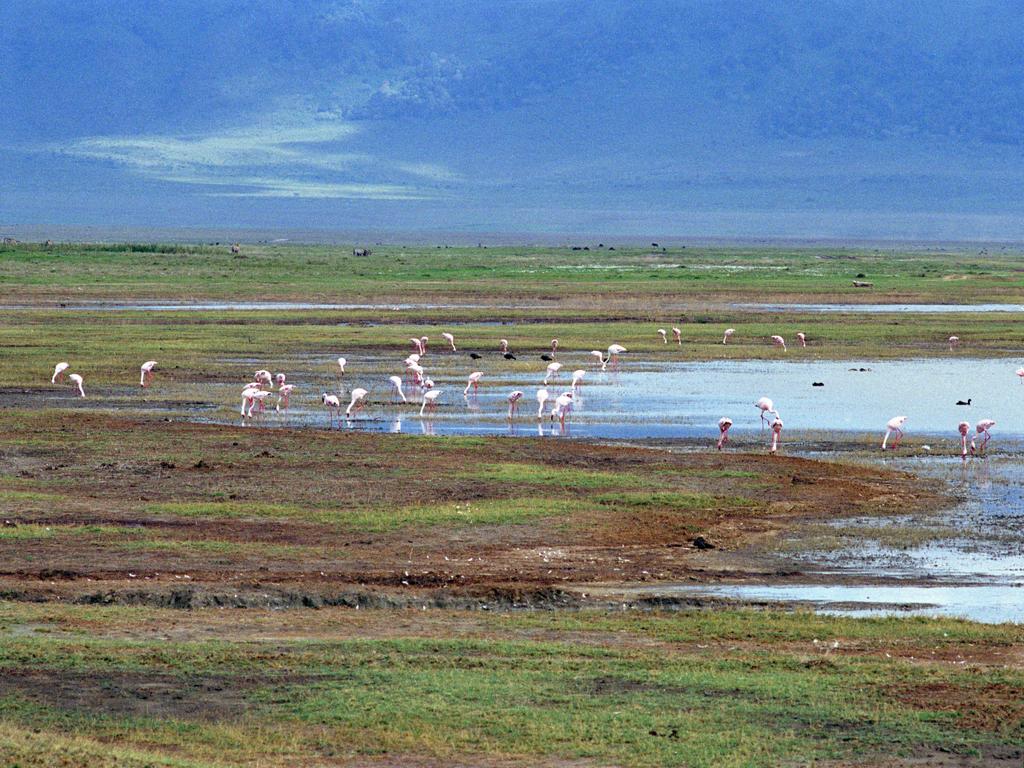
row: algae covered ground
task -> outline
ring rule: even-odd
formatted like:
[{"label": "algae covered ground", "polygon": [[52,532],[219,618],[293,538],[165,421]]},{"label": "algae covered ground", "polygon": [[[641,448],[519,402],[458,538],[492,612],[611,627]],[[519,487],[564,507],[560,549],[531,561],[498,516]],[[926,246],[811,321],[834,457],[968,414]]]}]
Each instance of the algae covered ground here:
[{"label": "algae covered ground", "polygon": [[[1014,313],[828,316],[743,309],[736,304],[779,301],[1017,302],[1024,291],[1024,273],[1011,253],[700,247],[602,247],[588,249],[373,246],[368,259],[341,247],[187,246],[15,245],[0,252],[0,491],[0,764],[26,766],[513,766],[1020,765],[1024,755],[1024,629],[951,620],[839,618],[774,610],[739,610],[714,600],[609,599],[609,585],[794,579],[802,568],[788,550],[797,534],[821,538],[833,521],[925,512],[950,504],[944,486],[883,468],[753,453],[502,437],[439,437],[205,423],[193,413],[213,387],[245,383],[258,360],[405,355],[408,337],[454,330],[462,350],[491,350],[503,336],[535,358],[557,336],[564,348],[588,350],[616,341],[647,360],[768,357],[770,333],[807,331],[810,345],[790,353],[810,357],[944,355],[953,332],[971,354],[1014,355],[1024,340]],[[362,307],[178,311],[105,311],[91,304],[275,301],[371,305]],[[85,377],[90,397],[81,403],[48,382],[54,362],[70,358]],[[162,362],[152,389],[139,391],[138,364],[154,357]],[[662,344],[655,330],[679,325],[684,345]],[[723,328],[736,327],[735,344],[721,345]]]}]

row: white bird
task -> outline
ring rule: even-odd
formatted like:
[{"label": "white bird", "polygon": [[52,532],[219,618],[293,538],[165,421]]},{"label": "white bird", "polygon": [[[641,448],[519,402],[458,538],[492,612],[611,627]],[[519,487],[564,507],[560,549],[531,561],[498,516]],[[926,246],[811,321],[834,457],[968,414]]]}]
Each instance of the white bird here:
[{"label": "white bird", "polygon": [[509,343],[507,339],[499,339],[500,352],[503,354],[507,353],[509,348]]},{"label": "white bird", "polygon": [[572,381],[571,385],[573,389],[579,389],[582,385],[583,380],[586,373],[585,369],[578,369],[573,372]]},{"label": "white bird", "polygon": [[724,331],[723,344],[727,344],[728,341],[735,332],[735,328],[729,328]]},{"label": "white bird", "polygon": [[589,355],[596,357],[600,363],[602,371],[606,370],[607,361],[604,356],[604,353],[599,350],[592,350]]},{"label": "white bird", "polygon": [[657,333],[662,337],[663,343],[667,344],[667,331],[664,329],[658,329]]},{"label": "white bird", "polygon": [[672,330],[674,339],[678,345],[681,345],[681,329],[677,327],[673,327]]},{"label": "white bird", "polygon": [[882,451],[886,450],[887,442],[891,433],[896,432],[896,437],[893,443],[893,449],[898,447],[904,435],[903,426],[907,419],[907,416],[895,416],[887,422],[886,429],[882,444]]},{"label": "white bird", "polygon": [[282,404],[287,411],[291,394],[294,389],[294,385],[288,384],[282,384],[278,390],[278,400],[274,410],[280,412],[282,409]]},{"label": "white bird", "polygon": [[453,334],[446,332],[442,332],[442,337],[448,341],[451,346],[452,352],[457,351],[455,346]]},{"label": "white bird", "polygon": [[469,374],[467,385],[464,391],[464,395],[468,395],[470,388],[471,388],[476,392],[478,388],[479,381],[484,374],[479,371]]},{"label": "white bird", "polygon": [[339,398],[337,396],[326,393],[322,393],[322,401],[329,411],[332,426],[341,406]]},{"label": "white bird", "polygon": [[85,396],[83,385],[83,378],[81,375],[74,373],[68,375],[68,377],[72,383],[76,385],[80,397],[84,398]]},{"label": "white bird", "polygon": [[259,370],[255,372],[254,379],[257,381],[267,385],[268,387],[273,385],[273,380],[272,376],[270,372],[266,370]]},{"label": "white bird", "polygon": [[558,362],[551,362],[547,367],[547,371],[542,384],[546,385],[549,383],[549,379],[555,377],[562,366],[562,364]]},{"label": "white bird", "polygon": [[345,369],[347,362],[346,357],[338,357],[337,362],[341,375],[345,375]]},{"label": "white bird", "polygon": [[353,410],[360,410],[365,406],[365,399],[368,394],[367,390],[362,388],[354,388],[351,393],[351,401],[346,410],[346,417],[350,417]]},{"label": "white bird", "polygon": [[783,337],[779,335],[773,335],[770,337],[774,346],[777,346],[782,348],[784,352],[787,351],[786,345]]},{"label": "white bird", "polygon": [[152,371],[157,367],[157,361],[150,360],[142,364],[141,371],[140,386],[145,387],[147,386],[148,380],[152,375]]},{"label": "white bird", "polygon": [[613,369],[617,368],[618,362],[618,355],[627,351],[627,350],[624,346],[617,344],[613,344],[608,347],[608,355]]},{"label": "white bird", "polygon": [[762,397],[754,403],[755,407],[759,408],[761,412],[760,416],[763,428],[766,422],[765,415],[767,413],[771,413],[777,417],[778,413],[774,409],[773,401],[766,397]]},{"label": "white bird", "polygon": [[420,412],[420,417],[424,416],[424,411],[429,407],[432,411],[436,406],[436,402],[444,390],[433,389],[424,393],[423,397],[423,401]]},{"label": "white bird", "polygon": [[519,400],[523,397],[524,393],[517,390],[510,393],[507,398],[509,405],[508,419],[512,420],[517,412]]},{"label": "white bird", "polygon": [[542,418],[544,409],[546,403],[550,398],[549,390],[542,388],[537,390],[536,397],[539,406],[537,418],[539,420]]},{"label": "white bird", "polygon": [[65,362],[59,362],[55,367],[53,375],[51,379],[51,383],[56,383],[58,378],[61,378],[65,371],[70,367],[69,363]]},{"label": "white bird", "polygon": [[395,389],[397,394],[403,403],[408,402],[402,388],[402,378],[396,375],[391,375],[389,380]]},{"label": "white bird", "polygon": [[564,426],[565,420],[568,414],[572,411],[573,405],[573,396],[571,392],[567,392],[558,396],[555,400],[555,404],[551,412],[552,420],[557,417],[560,423]]},{"label": "white bird", "polygon": [[253,417],[253,410],[258,406],[260,413],[264,412],[265,408],[265,400],[271,393],[266,390],[256,390],[251,392],[249,399],[250,404],[248,414],[249,419]]},{"label": "white bird", "polygon": [[257,382],[246,386],[241,393],[242,400],[240,414],[243,418],[247,416],[247,407],[251,405],[252,401],[252,396],[259,391],[259,386]]},{"label": "white bird", "polygon": [[279,389],[286,384],[286,374],[282,373],[278,373],[275,377],[275,383]]}]

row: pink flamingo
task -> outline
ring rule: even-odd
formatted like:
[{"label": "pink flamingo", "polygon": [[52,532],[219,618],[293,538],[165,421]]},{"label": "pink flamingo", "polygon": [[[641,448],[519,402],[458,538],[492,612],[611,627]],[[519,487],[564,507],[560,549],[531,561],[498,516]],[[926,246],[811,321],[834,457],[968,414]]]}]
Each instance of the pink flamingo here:
[{"label": "pink flamingo", "polygon": [[151,380],[153,370],[157,367],[157,362],[151,360],[142,364],[141,369],[140,386],[145,388]]},{"label": "pink flamingo", "polygon": [[772,335],[771,340],[774,346],[782,348],[784,352],[787,351],[785,341],[783,337],[779,335]]},{"label": "pink flamingo", "polygon": [[456,348],[453,334],[446,332],[442,332],[442,337],[449,342],[450,345],[453,352],[457,351]]},{"label": "pink flamingo", "polygon": [[426,409],[429,408],[432,412],[436,407],[436,402],[444,390],[433,389],[424,393],[423,397],[423,401],[420,412],[420,416],[423,417]]},{"label": "pink flamingo", "polygon": [[1019,378],[1022,384],[1024,384],[1024,367],[1022,367],[1017,369],[1015,373]]},{"label": "pink flamingo", "polygon": [[720,437],[717,443],[717,448],[720,452],[724,444],[729,441],[728,434],[729,429],[733,426],[733,421],[727,417],[724,417],[719,420],[718,424],[720,431]]},{"label": "pink flamingo", "polygon": [[294,385],[288,384],[282,384],[278,390],[278,400],[274,410],[280,412],[283,405],[283,410],[287,410],[289,406],[290,396],[294,389]]},{"label": "pink flamingo", "polygon": [[68,375],[69,380],[77,387],[79,394],[80,398],[85,398],[85,394],[83,386],[83,378],[81,375],[74,373]]},{"label": "pink flamingo", "polygon": [[326,393],[322,393],[322,401],[329,411],[331,424],[333,426],[335,418],[337,418],[341,407],[339,397]]},{"label": "pink flamingo", "polygon": [[594,350],[590,352],[590,355],[596,357],[599,362],[600,362],[602,371],[606,370],[606,366],[608,361],[604,356],[604,353],[598,350]]},{"label": "pink flamingo", "polygon": [[783,422],[777,413],[771,425],[772,435],[772,439],[770,449],[770,453],[773,454],[777,452],[779,438],[781,434],[783,426]]},{"label": "pink flamingo", "polygon": [[414,386],[422,386],[422,384],[425,379],[425,369],[416,363],[407,363],[407,372],[410,376],[410,380]]},{"label": "pink flamingo", "polygon": [[362,388],[354,388],[351,393],[351,400],[349,405],[346,410],[346,417],[349,418],[352,414],[353,410],[358,411],[362,409],[365,405],[365,399],[368,394],[367,390]]},{"label": "pink flamingo", "polygon": [[429,340],[429,336],[420,336],[420,340],[422,352],[420,353],[425,355],[427,350],[427,344]]},{"label": "pink flamingo", "polygon": [[[987,444],[991,438],[989,430],[996,425],[996,421],[989,419],[983,419],[976,424],[976,432],[977,436],[984,435],[980,448],[981,453],[985,451]],[[975,451],[975,441],[972,437],[971,444],[971,454],[974,455]]]},{"label": "pink flamingo", "polygon": [[555,400],[555,404],[551,412],[551,417],[553,421],[556,416],[561,424],[564,428],[566,416],[572,411],[573,405],[573,396],[571,392],[567,392],[558,396]]},{"label": "pink flamingo", "polygon": [[766,421],[765,414],[770,413],[777,417],[778,415],[774,408],[773,401],[769,398],[763,397],[754,403],[755,407],[760,408],[760,416],[763,430]]},{"label": "pink flamingo", "polygon": [[667,344],[667,331],[664,329],[658,329],[658,331],[657,332],[662,339],[664,344]]},{"label": "pink flamingo", "polygon": [[469,374],[467,386],[464,391],[464,395],[468,395],[471,387],[475,394],[477,391],[480,380],[484,374],[480,370]]},{"label": "pink flamingo", "polygon": [[961,421],[958,425],[958,431],[961,436],[961,454],[962,458],[966,458],[968,451],[968,436],[970,429],[970,424],[966,421]]},{"label": "pink flamingo", "polygon": [[244,419],[247,415],[247,409],[253,404],[253,395],[260,390],[257,383],[246,385],[241,394],[242,400],[240,414]]},{"label": "pink flamingo", "polygon": [[544,385],[548,385],[550,379],[556,377],[563,364],[556,362],[552,362],[547,366],[547,370],[543,382]]},{"label": "pink flamingo", "polygon": [[948,338],[949,347],[950,351],[953,351],[955,347],[959,345],[960,340],[958,336],[953,335]]},{"label": "pink flamingo", "polygon": [[674,340],[677,344],[681,346],[681,329],[677,327],[673,327],[672,329]]},{"label": "pink flamingo", "polygon": [[51,379],[51,383],[53,384],[57,383],[58,379],[62,378],[66,370],[70,367],[69,363],[65,362],[59,362],[55,367],[53,375]]},{"label": "pink flamingo", "polygon": [[510,393],[507,398],[509,406],[508,420],[512,420],[518,411],[518,403],[525,394],[521,391],[516,390]]},{"label": "pink flamingo", "polygon": [[536,397],[539,407],[537,417],[538,420],[542,419],[544,408],[546,403],[550,398],[549,391],[545,388],[541,388],[536,392]]},{"label": "pink flamingo", "polygon": [[255,372],[254,377],[255,381],[262,383],[271,388],[273,384],[273,379],[271,373],[266,370],[259,370]]},{"label": "pink flamingo", "polygon": [[397,394],[403,403],[408,402],[402,388],[402,378],[396,375],[389,376],[390,383],[392,384]]},{"label": "pink flamingo", "polygon": [[797,332],[796,336],[802,347],[807,347],[806,340],[806,336],[803,332]]},{"label": "pink flamingo", "polygon": [[507,339],[499,339],[500,353],[504,354],[508,353],[509,347],[509,343]]},{"label": "pink flamingo", "polygon": [[337,363],[339,367],[340,375],[344,376],[345,372],[345,368],[347,363],[346,357],[337,357]]},{"label": "pink flamingo", "polygon": [[581,389],[582,385],[586,372],[584,369],[578,369],[573,372],[572,381],[571,385],[572,389],[577,390]]},{"label": "pink flamingo", "polygon": [[282,373],[278,373],[275,377],[275,382],[278,388],[279,389],[286,384],[286,374]]},{"label": "pink flamingo", "polygon": [[265,398],[270,395],[270,392],[266,390],[256,390],[251,392],[249,399],[249,408],[248,417],[253,418],[253,410],[258,407],[260,414],[265,412]]},{"label": "pink flamingo", "polygon": [[420,355],[425,355],[425,347],[423,341],[418,337],[413,337],[409,339],[412,343],[415,351]]},{"label": "pink flamingo", "polygon": [[904,435],[903,426],[907,419],[907,416],[895,416],[887,422],[886,429],[882,444],[882,451],[886,450],[887,441],[891,433],[897,434],[892,447],[893,451],[898,447]]},{"label": "pink flamingo", "polygon": [[729,328],[724,331],[723,342],[722,340],[723,345],[727,344],[728,340],[732,337],[735,332],[735,328]]},{"label": "pink flamingo", "polygon": [[625,353],[627,350],[625,347],[618,344],[613,344],[608,347],[608,354],[613,370],[616,370],[618,366],[618,357],[621,353]]},{"label": "pink flamingo", "polygon": [[559,344],[559,340],[556,338],[551,340],[551,354],[554,358],[556,355]]}]

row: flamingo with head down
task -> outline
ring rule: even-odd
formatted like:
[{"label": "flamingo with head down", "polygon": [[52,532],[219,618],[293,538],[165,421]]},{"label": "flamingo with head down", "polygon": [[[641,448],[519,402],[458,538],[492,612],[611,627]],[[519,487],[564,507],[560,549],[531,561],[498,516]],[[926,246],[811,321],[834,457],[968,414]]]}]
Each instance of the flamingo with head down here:
[{"label": "flamingo with head down", "polygon": [[721,451],[725,443],[729,442],[728,433],[729,429],[733,426],[733,421],[727,417],[724,417],[719,420],[718,424],[720,431],[720,437],[717,443],[717,449]]},{"label": "flamingo with head down", "polygon": [[431,409],[431,413],[436,407],[436,401],[441,395],[443,391],[438,389],[432,389],[424,393],[420,412],[420,416],[423,417],[427,409]]},{"label": "flamingo with head down", "polygon": [[278,390],[278,400],[274,409],[279,412],[284,409],[286,412],[289,406],[290,397],[295,385],[289,384],[282,384]]},{"label": "flamingo with head down", "polygon": [[806,340],[806,336],[803,332],[797,332],[796,336],[802,347],[807,347]]},{"label": "flamingo with head down", "polygon": [[51,383],[57,383],[58,379],[62,378],[66,370],[70,367],[69,363],[65,362],[59,362],[55,367],[53,375],[51,379]]},{"label": "flamingo with head down", "polygon": [[454,340],[453,334],[446,332],[442,332],[442,337],[449,342],[450,345],[453,352],[457,351]]},{"label": "flamingo with head down", "polygon": [[785,341],[783,337],[779,335],[773,335],[770,337],[774,346],[782,348],[785,353],[787,350]]},{"label": "flamingo with head down", "polygon": [[907,416],[896,416],[889,420],[886,426],[886,430],[881,447],[883,451],[887,449],[887,442],[891,434],[895,433],[896,436],[892,446],[893,451],[898,448],[904,435],[903,426],[907,420]]},{"label": "flamingo with head down", "polygon": [[562,366],[562,364],[558,362],[552,362],[547,367],[543,383],[545,385],[549,384],[549,379],[555,378]]},{"label": "flamingo with head down", "polygon": [[471,387],[475,394],[478,390],[479,382],[484,373],[480,371],[476,371],[469,375],[467,385],[464,391],[464,395],[468,395]]},{"label": "flamingo with head down", "polygon": [[551,420],[558,419],[562,427],[564,427],[566,418],[572,410],[573,406],[573,394],[570,392],[566,392],[559,395],[555,400],[555,404],[552,408],[551,413]]},{"label": "flamingo with head down", "polygon": [[627,350],[624,346],[617,344],[613,344],[608,347],[608,356],[613,370],[616,370],[618,366],[618,356],[623,353],[627,352]]},{"label": "flamingo with head down", "polygon": [[353,410],[357,412],[362,409],[365,405],[366,398],[368,394],[367,390],[363,388],[354,388],[351,393],[351,400],[345,412],[347,418],[351,417]]},{"label": "flamingo with head down", "polygon": [[762,424],[762,431],[766,422],[765,415],[766,413],[770,413],[777,417],[778,415],[774,408],[773,402],[770,398],[762,397],[753,404],[760,409],[760,416]]},{"label": "flamingo with head down", "polygon": [[732,337],[735,332],[735,328],[729,328],[724,331],[723,339],[722,343],[727,345],[728,340]]},{"label": "flamingo with head down", "polygon": [[152,372],[157,366],[157,361],[150,360],[142,364],[141,369],[140,386],[144,388],[149,384],[152,378]]},{"label": "flamingo with head down", "polygon": [[85,398],[85,394],[83,386],[83,378],[81,375],[74,373],[68,375],[69,380],[76,386],[78,391],[81,398]]},{"label": "flamingo with head down", "polygon": [[403,403],[407,403],[407,399],[402,388],[402,378],[396,375],[393,375],[388,378],[394,388],[396,393]]},{"label": "flamingo with head down", "polygon": [[581,389],[586,372],[584,369],[578,369],[573,372],[571,387],[575,390]]},{"label": "flamingo with head down", "polygon": [[681,329],[677,327],[673,327],[672,329],[674,340],[677,344],[681,346]]},{"label": "flamingo with head down", "polygon": [[657,333],[662,339],[663,343],[667,344],[667,331],[664,329],[658,329]]},{"label": "flamingo with head down", "polygon": [[542,419],[545,405],[550,398],[550,392],[545,388],[541,388],[536,392],[536,397],[539,407],[537,417],[538,420]]},{"label": "flamingo with head down", "polygon": [[960,341],[959,337],[955,335],[951,335],[948,339],[949,347],[950,351],[953,351],[955,347],[959,346]]},{"label": "flamingo with head down", "polygon": [[346,357],[337,357],[337,363],[339,367],[340,375],[344,376],[345,372],[345,368],[347,363]]},{"label": "flamingo with head down", "polygon": [[[984,435],[979,451],[984,452],[991,437],[989,430],[997,424],[993,419],[983,419],[976,424],[976,436]],[[971,439],[971,452],[973,456],[975,452],[975,439]]]},{"label": "flamingo with head down", "polygon": [[326,393],[322,393],[322,401],[329,411],[331,424],[333,426],[334,421],[338,416],[341,406],[339,398],[337,396]]},{"label": "flamingo with head down", "polygon": [[770,447],[770,453],[775,454],[777,450],[779,440],[783,427],[783,422],[777,413],[771,425],[772,435],[772,439]]},{"label": "flamingo with head down", "polygon": [[517,390],[510,393],[507,398],[509,406],[508,420],[512,421],[518,410],[518,404],[524,395],[522,391]]},{"label": "flamingo with head down", "polygon": [[602,371],[606,370],[606,366],[608,361],[604,356],[604,353],[599,350],[594,350],[590,352],[590,356],[596,357],[601,366]]}]

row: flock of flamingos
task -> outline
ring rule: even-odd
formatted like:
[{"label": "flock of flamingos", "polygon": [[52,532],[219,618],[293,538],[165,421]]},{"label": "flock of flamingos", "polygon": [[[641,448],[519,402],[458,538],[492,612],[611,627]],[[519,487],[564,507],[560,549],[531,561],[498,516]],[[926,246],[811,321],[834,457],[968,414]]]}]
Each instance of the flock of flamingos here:
[{"label": "flock of flamingos", "polygon": [[[548,363],[542,386],[536,393],[538,422],[543,419],[547,408],[551,422],[557,419],[563,427],[574,406],[574,398],[582,385],[587,370],[581,369],[573,371],[570,389],[554,396],[546,387],[556,378],[563,365],[556,360],[559,341],[553,338],[550,352],[539,356]],[[424,417],[434,410],[443,391],[436,388],[421,363],[426,355],[429,337],[410,338],[414,350],[404,361],[406,377],[390,376],[389,382],[403,403],[409,402],[402,384],[418,391],[421,398],[420,416]],[[257,413],[265,412],[267,398],[277,392],[276,411],[287,410],[294,385],[286,383],[286,373],[273,374],[267,370],[258,370],[242,391],[241,417],[249,420]],[[957,427],[961,440],[961,456],[974,455],[977,450],[984,451],[991,437],[990,431],[997,423],[991,419],[981,419],[975,426],[975,436],[970,435],[971,425],[966,421],[960,421]],[[770,454],[776,453],[784,424],[771,398],[762,397],[753,404],[759,409],[763,429],[766,423],[771,433]],[[906,416],[900,415],[888,420],[881,445],[882,450],[898,448],[904,435]],[[617,369],[620,355],[628,351],[623,345],[611,344],[606,351],[594,350],[590,352],[602,370]],[[54,385],[65,377],[73,384],[81,398],[85,397],[83,376],[69,372],[70,363],[60,362],[55,367],[51,381]],[[365,388],[354,388],[344,414],[347,420],[364,407],[369,393]],[[338,396],[324,392],[320,398],[329,413],[331,426],[340,421],[341,402]],[[149,360],[140,366],[140,386],[147,387],[152,381],[158,361]],[[729,440],[728,433],[734,422],[729,417],[722,417],[718,423],[720,434],[716,444],[719,451]],[[507,395],[509,421],[515,419],[524,391],[514,390]],[[464,396],[474,395],[485,372],[475,371],[469,374]],[[499,352],[506,359],[515,360],[507,339],[500,339]],[[771,343],[785,351],[786,344],[783,336],[771,335]],[[457,352],[453,334],[444,331],[441,335],[450,346],[452,352]],[[727,344],[736,331],[732,327],[724,331],[722,344]],[[337,359],[340,375],[344,376],[347,359],[341,356]],[[674,342],[682,345],[681,329],[672,327]],[[951,350],[959,345],[959,337],[951,336],[948,340]],[[658,329],[657,334],[666,345],[668,338],[666,329]],[[801,332],[795,335],[802,346],[806,346],[806,335]],[[1015,372],[1024,384],[1024,367]],[[472,351],[469,356],[478,360],[483,356]],[[976,447],[976,437],[981,439],[980,449]],[[890,447],[889,438],[895,436]]]}]

